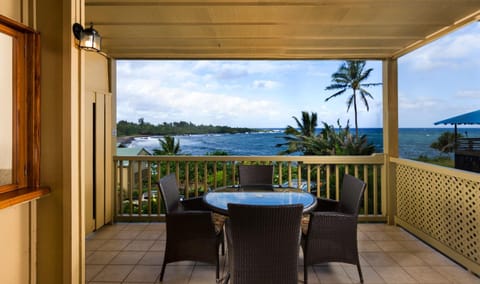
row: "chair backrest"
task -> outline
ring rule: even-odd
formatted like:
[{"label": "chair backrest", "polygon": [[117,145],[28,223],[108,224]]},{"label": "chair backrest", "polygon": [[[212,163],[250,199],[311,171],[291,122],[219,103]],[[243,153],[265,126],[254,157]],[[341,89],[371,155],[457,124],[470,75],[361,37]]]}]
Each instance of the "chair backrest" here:
[{"label": "chair backrest", "polygon": [[360,202],[361,202],[366,185],[363,181],[355,177],[348,174],[345,174],[343,178],[341,193],[340,200],[340,211],[350,214],[358,215],[359,211]]},{"label": "chair backrest", "polygon": [[239,165],[239,181],[240,185],[271,185],[273,180],[273,165]]},{"label": "chair backrest", "polygon": [[234,284],[277,283],[297,283],[298,277],[297,265],[299,249],[300,226],[303,208],[302,204],[279,206],[267,206],[228,204],[229,221],[227,227],[227,238],[229,250],[229,260],[230,278]]},{"label": "chair backrest", "polygon": [[165,208],[167,215],[176,210],[177,210],[180,205],[180,195],[177,184],[176,175],[172,173],[160,179],[158,184],[159,188]]}]

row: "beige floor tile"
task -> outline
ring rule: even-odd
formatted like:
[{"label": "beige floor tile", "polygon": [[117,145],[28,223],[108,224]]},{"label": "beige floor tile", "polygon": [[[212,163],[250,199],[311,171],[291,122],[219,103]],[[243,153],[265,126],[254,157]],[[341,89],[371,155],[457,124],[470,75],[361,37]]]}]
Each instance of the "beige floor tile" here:
[{"label": "beige floor tile", "polygon": [[457,264],[439,252],[432,250],[428,252],[423,252],[415,253],[415,255],[425,261],[428,265],[433,266],[457,266]]},{"label": "beige floor tile", "polygon": [[132,240],[108,240],[104,242],[104,244],[98,249],[101,250],[106,250],[104,251],[111,250],[115,250],[119,251],[124,249],[131,241]]},{"label": "beige floor tile", "polygon": [[[194,267],[193,272],[191,277],[191,281],[195,281],[195,284],[208,284],[215,283],[216,275],[215,270],[216,270],[215,266],[198,266],[198,265]],[[220,274],[221,277],[224,274]]]},{"label": "beige floor tile", "polygon": [[140,260],[138,264],[145,265],[161,265],[163,264],[163,260],[164,254],[163,252],[149,251],[150,252],[146,252],[142,259]]},{"label": "beige floor tile", "polygon": [[364,232],[368,237],[370,240],[379,241],[389,241],[393,240],[391,235],[387,232],[380,231],[376,231],[372,232],[369,231],[365,232]]},{"label": "beige floor tile", "polygon": [[358,242],[357,240],[358,250],[360,252],[381,252],[382,250],[377,244],[375,241],[371,240],[359,240]]},{"label": "beige floor tile", "polygon": [[106,241],[106,240],[88,239],[85,242],[85,250],[88,251],[93,251],[98,249],[104,245]]},{"label": "beige floor tile", "polygon": [[404,284],[411,283],[417,283],[417,281],[406,272],[403,268],[392,266],[377,266],[372,268],[384,279],[386,283],[400,283]]},{"label": "beige floor tile", "polygon": [[104,282],[109,281],[116,282],[123,281],[134,267],[133,265],[106,265],[103,270],[98,273],[93,279],[93,281],[102,281]]},{"label": "beige floor tile", "polygon": [[398,265],[387,253],[383,252],[363,252],[361,253],[360,253],[362,257],[370,266],[375,266],[373,267],[380,266],[394,266]]},{"label": "beige floor tile", "polygon": [[358,231],[357,234],[357,240],[361,241],[366,240],[370,240],[370,239],[364,232]]},{"label": "beige floor tile", "polygon": [[454,283],[469,284],[480,284],[480,278],[473,274],[458,266],[434,266],[433,269],[437,271],[443,275],[445,277]]},{"label": "beige floor tile", "polygon": [[432,248],[424,243],[418,240],[407,240],[405,241],[398,241],[405,249],[406,251],[415,252],[431,252]]},{"label": "beige floor tile", "polygon": [[165,249],[166,241],[162,240],[159,240],[155,241],[150,249],[150,251],[165,251]]},{"label": "beige floor tile", "polygon": [[147,251],[154,245],[154,241],[150,240],[133,240],[133,241],[129,243],[127,247],[124,248],[125,251]]},{"label": "beige floor tile", "polygon": [[402,230],[398,230],[400,231],[386,232],[386,233],[391,239],[392,240],[400,241],[401,240],[415,240],[415,238],[410,234],[409,233]]},{"label": "beige floor tile", "polygon": [[403,267],[420,266],[424,266],[428,265],[425,261],[420,258],[413,253],[405,252],[389,252],[389,256],[395,260],[399,265]]},{"label": "beige floor tile", "polygon": [[138,240],[155,240],[159,239],[162,234],[163,233],[155,230],[144,230],[146,231],[142,231],[136,238]]},{"label": "beige floor tile", "polygon": [[352,279],[350,278],[341,265],[335,265],[330,264],[326,265],[318,266],[313,266],[313,268],[319,279],[322,284],[342,284],[353,283]]},{"label": "beige floor tile", "polygon": [[[381,284],[386,283],[380,275],[371,267],[365,266],[361,266],[362,274],[364,279],[364,283],[375,284]],[[353,283],[360,283],[360,281],[358,271],[356,266],[354,265],[350,265],[348,266],[343,266],[344,269],[348,276],[352,279]]]},{"label": "beige floor tile", "polygon": [[87,258],[86,259],[86,263],[89,264],[106,264],[110,263],[113,258],[120,252],[117,251],[96,251]]},{"label": "beige floor tile", "polygon": [[105,266],[106,265],[97,265],[91,264],[87,264],[85,265],[86,271],[85,280],[88,281],[92,280]]},{"label": "beige floor tile", "polygon": [[[480,284],[480,279],[459,266],[452,261],[422,242],[417,240],[401,228],[382,224],[358,224],[358,241],[362,271],[366,283],[453,283]],[[86,238],[86,280],[88,284],[105,283],[159,283],[159,277],[155,278],[160,273],[165,245],[165,223],[122,223],[105,226],[106,232],[102,232],[103,228]],[[188,261],[169,263],[166,268],[164,283],[172,284],[193,284],[214,283],[215,267],[211,264]],[[309,284],[340,283],[359,283],[358,273],[355,265],[333,263],[327,265],[317,265],[309,267]],[[303,283],[303,257],[300,251],[299,260],[299,283]],[[221,257],[221,276],[225,271],[225,257]],[[93,264],[89,261],[107,264]]]},{"label": "beige floor tile", "polygon": [[144,282],[153,283],[158,279],[161,271],[161,266],[150,266],[140,265],[142,266],[137,266],[133,269],[125,280],[124,283],[140,282]]},{"label": "beige floor tile", "polygon": [[132,240],[136,238],[141,232],[142,231],[136,230],[125,230],[118,232],[113,238],[113,239],[126,240]]},{"label": "beige floor tile", "polygon": [[446,283],[451,283],[447,278],[443,276],[437,271],[432,268],[428,266],[411,266],[409,267],[404,267],[408,274],[410,275],[416,280],[420,283],[439,283],[437,284]]},{"label": "beige floor tile", "polygon": [[142,252],[134,251],[124,251],[120,252],[114,257],[110,263],[111,264],[137,264],[142,259],[145,254],[145,252],[141,251]]},{"label": "beige floor tile", "polygon": [[394,240],[395,241],[376,241],[375,244],[380,247],[383,251],[388,252],[392,252],[399,251],[397,252],[405,251],[405,248],[399,242]]},{"label": "beige floor tile", "polygon": [[[195,266],[193,265],[167,265],[166,270],[165,268],[164,278],[162,283],[175,284],[188,284],[191,278],[192,273]],[[195,283],[192,278],[191,284]]]}]

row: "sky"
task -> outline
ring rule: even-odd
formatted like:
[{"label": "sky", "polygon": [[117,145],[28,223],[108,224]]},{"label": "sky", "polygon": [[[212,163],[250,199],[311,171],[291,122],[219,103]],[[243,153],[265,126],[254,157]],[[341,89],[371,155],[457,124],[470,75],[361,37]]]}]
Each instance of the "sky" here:
[{"label": "sky", "polygon": [[[187,61],[175,60],[118,60],[117,65],[117,121],[124,120],[136,123],[140,117],[153,124],[166,122],[185,121],[197,124],[258,128],[284,128],[288,125],[296,126],[293,117],[301,118],[301,111],[316,112],[319,122],[337,126],[337,119],[343,127],[348,123],[354,128],[354,117],[353,106],[348,112],[346,103],[351,91],[327,101],[324,100],[335,92],[324,90],[332,83],[331,76],[341,65],[343,61],[323,60],[278,61],[266,60],[191,60]],[[475,22],[409,54],[399,58],[399,127],[435,127],[434,122],[460,114],[480,109],[480,22]],[[362,103],[358,103],[358,122],[360,128],[382,128],[382,86],[367,88],[374,98],[368,100],[369,112]],[[366,68],[374,68],[366,83],[382,83],[382,61],[367,61]]]}]

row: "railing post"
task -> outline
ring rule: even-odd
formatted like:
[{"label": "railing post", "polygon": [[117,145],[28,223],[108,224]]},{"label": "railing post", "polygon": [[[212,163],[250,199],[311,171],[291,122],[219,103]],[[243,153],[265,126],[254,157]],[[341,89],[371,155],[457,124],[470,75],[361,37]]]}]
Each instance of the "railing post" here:
[{"label": "railing post", "polygon": [[389,224],[393,225],[396,211],[395,168],[390,166],[390,157],[395,157],[396,159],[399,155],[398,146],[398,65],[396,59],[388,59],[383,61],[382,69],[383,73],[383,127],[384,131],[383,136],[383,141],[385,157],[385,169],[382,176],[382,191],[387,190],[386,195],[387,199],[385,203],[387,207],[386,211]]}]

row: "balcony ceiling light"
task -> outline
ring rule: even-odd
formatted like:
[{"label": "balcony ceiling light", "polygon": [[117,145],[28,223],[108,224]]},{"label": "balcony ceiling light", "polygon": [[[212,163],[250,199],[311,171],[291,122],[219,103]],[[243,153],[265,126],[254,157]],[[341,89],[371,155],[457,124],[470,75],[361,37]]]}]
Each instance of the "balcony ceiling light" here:
[{"label": "balcony ceiling light", "polygon": [[89,51],[101,52],[101,37],[99,33],[93,28],[93,24],[91,23],[89,28],[84,29],[82,25],[78,23],[75,23],[72,28],[74,36],[78,40],[78,44],[79,48]]}]

